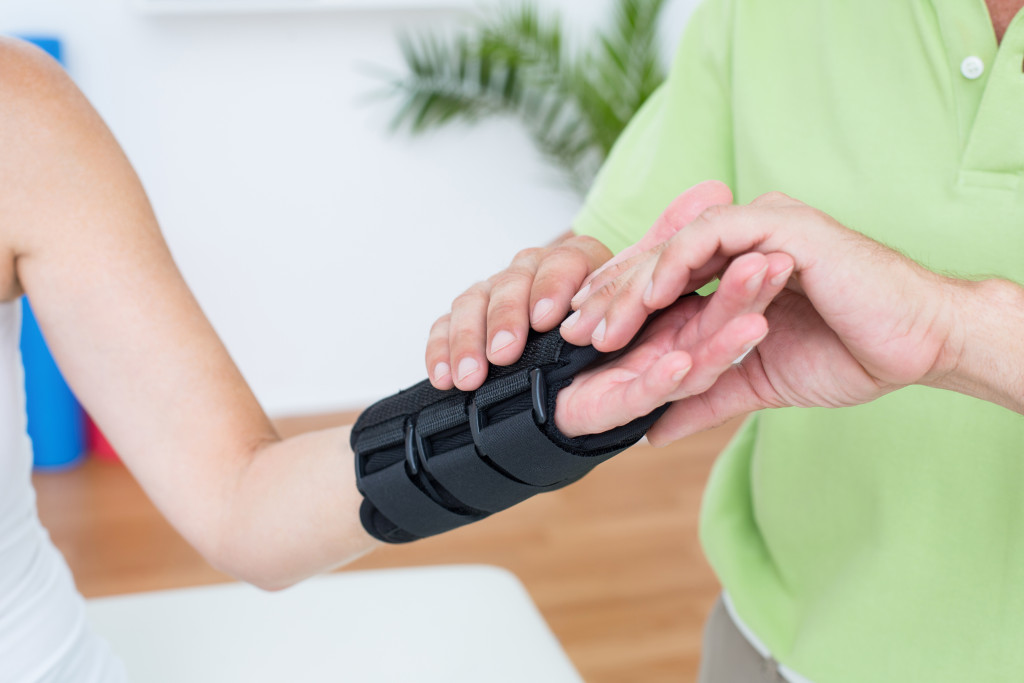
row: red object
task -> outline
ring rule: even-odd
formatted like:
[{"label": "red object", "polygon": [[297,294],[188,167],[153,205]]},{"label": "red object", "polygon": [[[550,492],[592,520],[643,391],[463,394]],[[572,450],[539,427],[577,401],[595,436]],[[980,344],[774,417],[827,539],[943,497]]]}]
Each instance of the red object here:
[{"label": "red object", "polygon": [[93,456],[101,460],[112,462],[121,462],[119,457],[102,432],[89,416],[86,416],[86,444],[88,452]]}]

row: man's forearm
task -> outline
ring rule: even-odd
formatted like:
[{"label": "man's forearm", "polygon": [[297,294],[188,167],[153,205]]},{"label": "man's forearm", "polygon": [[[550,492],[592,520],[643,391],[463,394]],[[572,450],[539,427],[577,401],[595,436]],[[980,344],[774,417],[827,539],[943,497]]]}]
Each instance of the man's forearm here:
[{"label": "man's forearm", "polygon": [[1024,415],[1024,288],[1010,281],[993,279],[978,282],[950,281],[945,296],[951,311],[951,326],[945,346],[942,368],[926,383],[931,386],[956,391],[1004,406]]}]

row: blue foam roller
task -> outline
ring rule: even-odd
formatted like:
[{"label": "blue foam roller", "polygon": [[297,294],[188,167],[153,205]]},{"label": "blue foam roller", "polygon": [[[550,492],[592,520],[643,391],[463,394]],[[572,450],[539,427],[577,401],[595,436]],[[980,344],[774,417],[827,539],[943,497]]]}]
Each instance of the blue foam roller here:
[{"label": "blue foam roller", "polygon": [[34,44],[45,51],[56,60],[64,65],[62,42],[58,38],[50,36],[18,35],[18,38]]},{"label": "blue foam roller", "polygon": [[35,466],[41,468],[66,468],[78,463],[86,451],[84,414],[76,398],[67,384],[49,351],[27,298],[23,298],[23,319],[20,345],[26,380],[26,405],[29,435],[32,440]]}]

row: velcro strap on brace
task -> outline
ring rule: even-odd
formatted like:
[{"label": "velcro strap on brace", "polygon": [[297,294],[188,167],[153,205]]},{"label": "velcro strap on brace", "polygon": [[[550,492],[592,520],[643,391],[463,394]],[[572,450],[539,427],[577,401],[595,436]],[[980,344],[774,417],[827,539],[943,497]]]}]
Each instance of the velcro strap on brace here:
[{"label": "velcro strap on brace", "polygon": [[531,333],[521,360],[510,366],[490,366],[488,380],[474,392],[436,390],[427,380],[371,406],[361,415],[352,430],[351,443],[355,456],[357,485],[364,498],[360,513],[364,528],[373,536],[385,542],[402,543],[441,533],[481,519],[540,493],[560,488],[581,478],[594,467],[636,443],[664,411],[667,405],[624,426],[600,434],[568,439],[553,424],[557,394],[581,371],[609,357],[590,347],[578,347],[564,341],[557,329],[547,333]]}]

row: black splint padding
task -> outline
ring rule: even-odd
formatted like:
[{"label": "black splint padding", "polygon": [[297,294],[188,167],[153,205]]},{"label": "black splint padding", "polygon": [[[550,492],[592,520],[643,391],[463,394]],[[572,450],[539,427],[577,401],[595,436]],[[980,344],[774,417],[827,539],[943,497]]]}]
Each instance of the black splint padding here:
[{"label": "black splint padding", "polygon": [[590,347],[578,347],[564,341],[557,329],[547,333],[531,333],[522,358],[512,366],[491,366],[485,384],[474,392],[436,390],[427,380],[371,406],[362,414],[352,430],[351,443],[355,456],[358,488],[364,497],[360,512],[364,528],[377,539],[394,544],[416,540],[476,521],[540,493],[560,488],[579,479],[596,466],[637,442],[663,413],[667,405],[622,427],[600,434],[569,438],[557,431],[553,418],[558,391],[570,384],[577,373],[610,357]]}]

